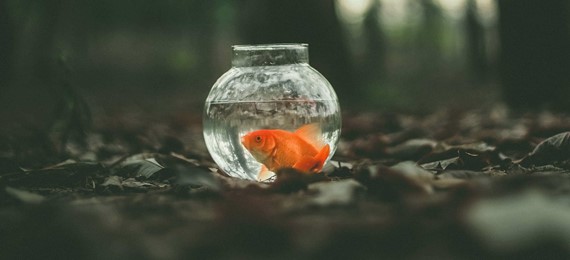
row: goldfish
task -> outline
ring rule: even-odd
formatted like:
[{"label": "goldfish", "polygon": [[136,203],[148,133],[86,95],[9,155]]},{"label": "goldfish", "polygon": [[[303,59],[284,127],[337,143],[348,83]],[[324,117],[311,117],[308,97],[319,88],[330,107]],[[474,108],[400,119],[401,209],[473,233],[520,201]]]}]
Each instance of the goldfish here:
[{"label": "goldfish", "polygon": [[330,151],[330,146],[323,143],[320,137],[321,133],[318,123],[304,125],[293,132],[279,129],[265,129],[253,131],[248,133],[241,138],[241,142],[244,146],[256,160],[263,165],[258,176],[258,180],[262,181],[267,179],[271,176],[269,171],[275,171],[281,168],[290,167],[305,173],[315,173],[320,171],[329,155]]}]

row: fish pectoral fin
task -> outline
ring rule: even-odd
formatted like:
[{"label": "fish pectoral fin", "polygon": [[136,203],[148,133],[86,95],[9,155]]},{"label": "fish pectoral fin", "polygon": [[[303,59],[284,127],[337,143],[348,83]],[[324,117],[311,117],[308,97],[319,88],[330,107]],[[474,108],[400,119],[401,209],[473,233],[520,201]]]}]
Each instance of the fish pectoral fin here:
[{"label": "fish pectoral fin", "polygon": [[327,144],[319,151],[315,157],[309,157],[307,156],[296,162],[293,168],[305,172],[319,172],[322,168],[323,167],[325,162],[329,155],[330,151],[330,146]]},{"label": "fish pectoral fin", "polygon": [[265,181],[266,181],[273,177],[274,174],[271,172],[269,170],[266,166],[262,164],[260,171],[258,175],[257,180],[262,182]]}]

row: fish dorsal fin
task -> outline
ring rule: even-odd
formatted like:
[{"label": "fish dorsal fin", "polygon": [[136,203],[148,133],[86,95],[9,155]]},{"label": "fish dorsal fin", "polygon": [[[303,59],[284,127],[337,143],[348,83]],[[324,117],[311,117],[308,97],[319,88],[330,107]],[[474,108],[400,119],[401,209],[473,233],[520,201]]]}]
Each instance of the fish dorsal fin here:
[{"label": "fish dorsal fin", "polygon": [[317,123],[310,123],[312,124],[307,124],[297,129],[294,133],[302,139],[306,141],[306,142],[310,144],[318,150],[320,150],[325,145],[322,139],[321,138],[321,132],[320,125]]}]

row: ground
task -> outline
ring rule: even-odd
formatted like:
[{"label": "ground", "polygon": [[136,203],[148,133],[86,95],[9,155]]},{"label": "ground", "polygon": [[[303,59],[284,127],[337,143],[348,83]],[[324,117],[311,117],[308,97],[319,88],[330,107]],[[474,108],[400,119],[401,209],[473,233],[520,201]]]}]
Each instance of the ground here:
[{"label": "ground", "polygon": [[570,116],[548,112],[516,113],[499,104],[486,109],[462,111],[449,109],[423,115],[373,112],[344,114],[342,138],[334,158],[320,174],[306,175],[287,168],[278,172],[275,183],[261,183],[231,178],[219,170],[206,151],[202,140],[199,116],[174,116],[153,124],[138,122],[130,124],[118,117],[112,122],[99,122],[84,135],[55,136],[49,131],[28,135],[2,137],[0,160],[0,258],[8,259],[31,258],[104,259],[255,258],[305,259],[324,258],[542,258],[564,258],[570,255]]}]

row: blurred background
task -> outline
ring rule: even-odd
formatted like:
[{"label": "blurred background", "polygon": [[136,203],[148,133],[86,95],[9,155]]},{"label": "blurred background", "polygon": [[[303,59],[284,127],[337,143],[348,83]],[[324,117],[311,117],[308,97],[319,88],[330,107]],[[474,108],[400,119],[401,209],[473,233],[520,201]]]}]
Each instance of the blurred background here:
[{"label": "blurred background", "polygon": [[131,118],[141,115],[145,117],[201,116],[203,103],[211,86],[219,76],[229,69],[232,44],[288,43],[293,42],[310,43],[310,64],[327,77],[336,90],[344,110],[361,110],[427,112],[444,107],[470,108],[504,102],[516,110],[539,109],[568,109],[570,78],[570,1],[562,0],[300,0],[275,1],[253,0],[169,0],[160,1],[3,0],[0,4],[0,113],[6,126],[14,122],[51,125],[49,118],[89,113],[97,123],[122,115]]}]

